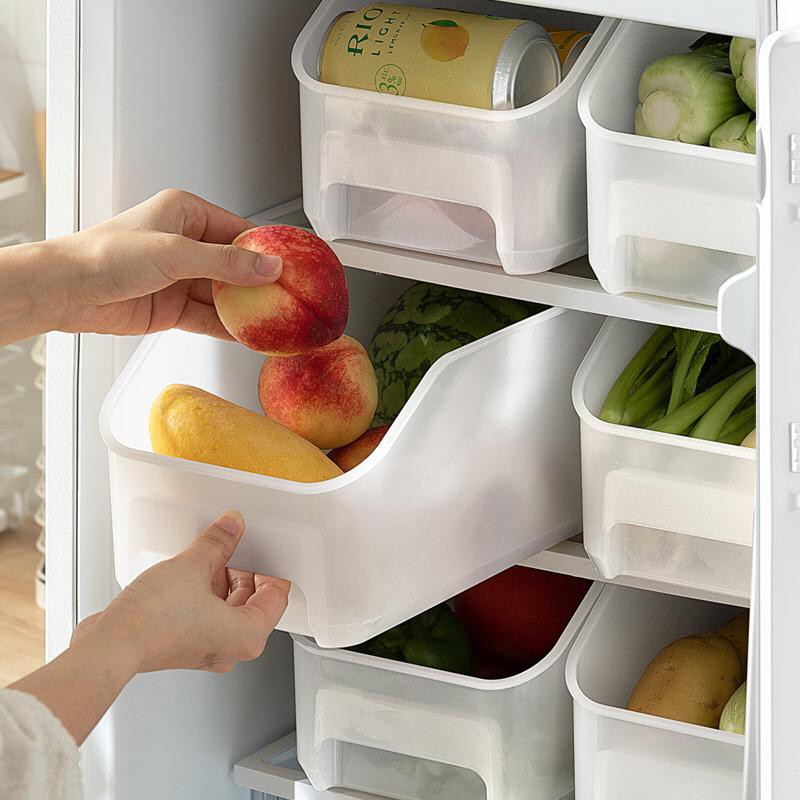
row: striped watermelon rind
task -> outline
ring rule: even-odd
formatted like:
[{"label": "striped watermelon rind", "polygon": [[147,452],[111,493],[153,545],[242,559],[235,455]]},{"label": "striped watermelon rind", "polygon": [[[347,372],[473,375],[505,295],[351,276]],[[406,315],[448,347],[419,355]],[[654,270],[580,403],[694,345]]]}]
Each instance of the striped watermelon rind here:
[{"label": "striped watermelon rind", "polygon": [[431,365],[443,355],[542,311],[545,307],[527,302],[430,284],[418,283],[407,289],[388,311],[379,325],[369,347],[369,355],[374,367],[378,383],[378,405],[373,424],[390,424],[397,416]]}]

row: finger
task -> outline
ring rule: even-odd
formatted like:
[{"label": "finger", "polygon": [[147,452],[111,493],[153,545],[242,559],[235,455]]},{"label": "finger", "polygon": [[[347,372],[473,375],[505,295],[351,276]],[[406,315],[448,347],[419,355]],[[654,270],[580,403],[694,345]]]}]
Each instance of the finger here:
[{"label": "finger", "polygon": [[175,189],[165,189],[143,205],[152,207],[153,223],[162,225],[162,229],[201,241],[226,245],[243,231],[256,226],[250,221],[209,202],[192,193]]},{"label": "finger", "polygon": [[268,635],[280,621],[287,607],[289,592],[291,585],[289,581],[263,576],[255,576],[255,591],[245,604],[244,609],[255,624],[259,634]]},{"label": "finger", "polygon": [[225,568],[221,568],[212,578],[211,587],[214,594],[222,600],[227,600],[230,590],[228,576],[228,570]]},{"label": "finger", "polygon": [[234,340],[221,322],[215,307],[188,298],[175,327],[185,331],[202,334],[224,340]]},{"label": "finger", "polygon": [[237,607],[245,604],[248,599],[255,591],[255,585],[253,573],[240,570],[228,569],[228,583],[230,592],[227,598],[227,603],[232,606]]},{"label": "finger", "polygon": [[158,256],[160,268],[168,278],[174,281],[185,279],[209,278],[243,286],[263,285],[275,282],[280,276],[282,269],[282,262],[279,256],[261,254],[230,244],[211,244],[197,241],[181,236],[166,234],[164,245]]},{"label": "finger", "polygon": [[191,282],[188,294],[190,298],[207,305],[213,305],[213,294],[211,281],[207,279],[197,279]]},{"label": "finger", "polygon": [[205,569],[210,580],[225,566],[232,556],[244,532],[244,519],[238,511],[227,511],[206,529],[178,558],[201,569]]}]

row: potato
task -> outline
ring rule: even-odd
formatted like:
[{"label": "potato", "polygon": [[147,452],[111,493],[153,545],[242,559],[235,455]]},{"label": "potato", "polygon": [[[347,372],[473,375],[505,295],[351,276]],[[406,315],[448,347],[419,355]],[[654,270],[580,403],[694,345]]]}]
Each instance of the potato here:
[{"label": "potato", "polygon": [[745,610],[719,629],[718,633],[731,640],[739,653],[742,665],[743,672],[746,676],[747,669],[748,653],[749,612]]},{"label": "potato", "polygon": [[629,710],[717,729],[724,706],[743,681],[742,667],[738,651],[730,639],[717,633],[686,637],[673,642],[660,651],[645,669],[628,702]]}]

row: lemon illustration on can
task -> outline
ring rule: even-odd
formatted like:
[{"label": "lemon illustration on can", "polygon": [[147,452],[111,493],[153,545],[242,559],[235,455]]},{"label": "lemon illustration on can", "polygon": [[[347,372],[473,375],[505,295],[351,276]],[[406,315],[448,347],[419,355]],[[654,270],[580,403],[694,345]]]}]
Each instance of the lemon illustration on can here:
[{"label": "lemon illustration on can", "polygon": [[454,60],[464,55],[469,44],[470,37],[467,29],[452,20],[440,19],[425,24],[420,37],[420,44],[425,53],[433,60],[445,62]]}]

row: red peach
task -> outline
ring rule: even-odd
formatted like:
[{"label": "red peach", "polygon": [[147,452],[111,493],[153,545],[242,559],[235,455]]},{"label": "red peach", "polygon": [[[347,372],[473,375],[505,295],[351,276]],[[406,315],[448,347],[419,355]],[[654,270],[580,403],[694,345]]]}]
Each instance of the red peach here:
[{"label": "red peach", "polygon": [[361,437],[349,444],[331,451],[327,456],[344,472],[350,471],[368,457],[374,451],[389,429],[390,425],[380,425],[366,431]]},{"label": "red peach", "polygon": [[363,346],[347,335],[334,342],[305,354],[282,358],[278,357],[268,358],[262,367],[259,379],[259,400],[266,416],[290,429],[321,449],[337,448],[352,442],[364,433],[374,416],[377,404],[377,381],[372,365]]},{"label": "red peach", "polygon": [[333,250],[321,239],[309,231],[285,225],[270,225],[244,231],[232,242],[237,246],[257,252],[280,256],[283,262],[282,274],[276,283],[254,287],[241,287],[219,281],[213,281],[213,296],[218,315],[228,332],[241,343],[257,351],[273,355],[293,355],[306,352],[333,342],[344,333],[349,313],[349,298],[343,267]]}]

